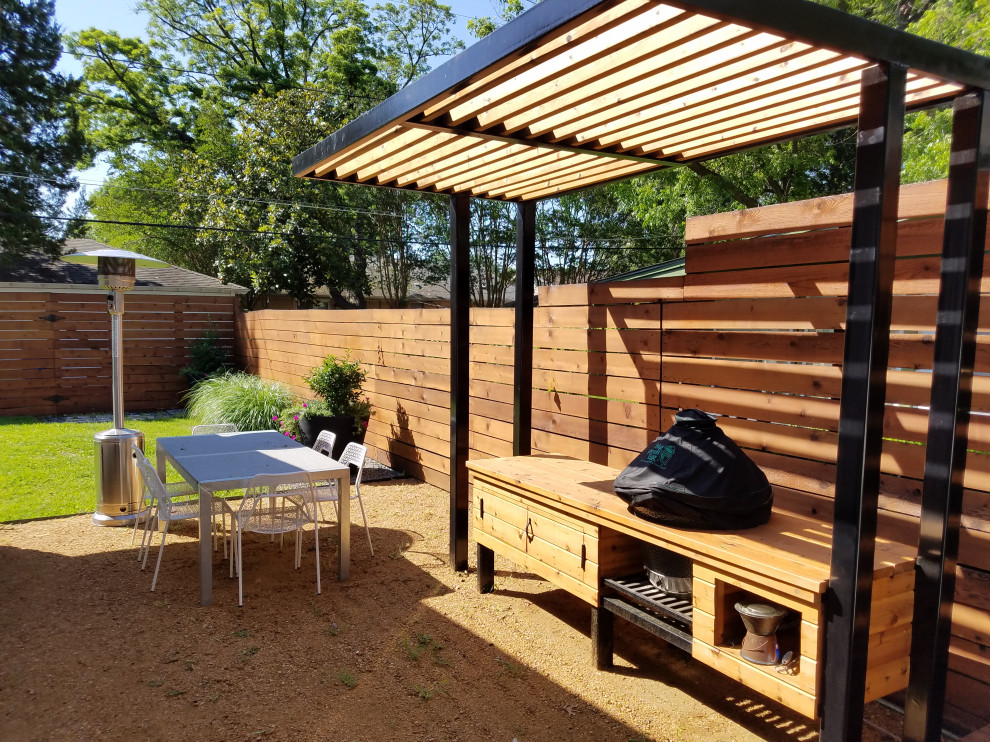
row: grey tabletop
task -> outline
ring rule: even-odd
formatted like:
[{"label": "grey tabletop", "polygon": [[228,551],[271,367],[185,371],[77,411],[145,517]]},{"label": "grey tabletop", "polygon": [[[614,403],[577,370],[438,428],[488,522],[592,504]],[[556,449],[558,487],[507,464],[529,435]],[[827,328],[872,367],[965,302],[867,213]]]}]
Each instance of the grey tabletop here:
[{"label": "grey tabletop", "polygon": [[156,447],[164,449],[172,459],[188,455],[199,455],[224,454],[242,451],[303,448],[301,444],[276,431],[253,431],[247,432],[214,434],[195,436],[183,436],[161,437],[156,439]]},{"label": "grey tabletop", "polygon": [[177,462],[187,477],[200,485],[215,489],[238,489],[247,487],[254,476],[260,474],[286,474],[303,473],[311,475],[315,479],[326,478],[344,471],[349,472],[349,468],[318,452],[302,446],[294,448],[279,448],[226,452],[222,454],[189,452],[181,455]]}]

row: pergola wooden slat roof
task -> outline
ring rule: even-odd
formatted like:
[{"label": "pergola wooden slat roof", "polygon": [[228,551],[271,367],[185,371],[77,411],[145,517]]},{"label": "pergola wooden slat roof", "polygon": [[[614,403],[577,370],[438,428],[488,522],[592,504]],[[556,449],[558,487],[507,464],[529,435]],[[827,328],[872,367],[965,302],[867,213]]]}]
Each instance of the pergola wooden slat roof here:
[{"label": "pergola wooden slat roof", "polygon": [[[828,742],[861,737],[875,544],[897,226],[897,200],[905,110],[953,102],[953,121],[941,279],[912,632],[925,640],[912,643],[905,738],[938,740],[945,689],[951,605],[965,461],[968,388],[973,372],[990,178],[990,60],[801,0],[546,0],[303,153],[292,161],[295,176],[449,194],[451,235],[450,388],[450,564],[456,570],[467,570],[469,505],[467,467],[470,433],[470,198],[481,197],[516,201],[516,297],[513,358],[513,453],[522,457],[532,452],[533,300],[537,200],[669,167],[681,166],[760,145],[857,124],[856,165],[839,431],[836,460],[831,573],[826,614],[821,740]],[[490,589],[494,574],[494,553],[478,545],[479,588]]]},{"label": "pergola wooden slat roof", "polygon": [[659,2],[652,0],[546,0],[294,159],[295,176],[514,201],[529,201],[856,123],[859,114],[861,71],[878,62],[893,62],[908,67],[907,108],[920,108],[952,100],[967,84],[985,86],[990,78],[989,60],[799,0]]}]

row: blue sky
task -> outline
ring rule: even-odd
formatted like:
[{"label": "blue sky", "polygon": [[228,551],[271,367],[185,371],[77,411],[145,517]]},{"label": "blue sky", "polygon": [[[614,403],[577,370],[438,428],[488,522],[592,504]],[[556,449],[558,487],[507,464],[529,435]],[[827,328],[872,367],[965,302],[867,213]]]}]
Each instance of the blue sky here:
[{"label": "blue sky", "polygon": [[[107,31],[116,31],[122,36],[143,36],[148,16],[135,12],[136,0],[56,0],[55,9],[57,22],[63,32],[72,32],[94,27]],[[475,39],[468,33],[466,25],[469,18],[494,14],[494,3],[490,0],[446,0],[445,4],[449,5],[457,16],[455,34],[469,46]],[[95,167],[77,174],[81,182],[91,193],[96,185],[107,177],[108,167],[99,161]],[[78,76],[82,71],[81,65],[71,56],[64,54],[58,67],[61,71]],[[436,60],[435,67],[444,60]],[[375,0],[369,0],[368,4],[373,5]]]}]

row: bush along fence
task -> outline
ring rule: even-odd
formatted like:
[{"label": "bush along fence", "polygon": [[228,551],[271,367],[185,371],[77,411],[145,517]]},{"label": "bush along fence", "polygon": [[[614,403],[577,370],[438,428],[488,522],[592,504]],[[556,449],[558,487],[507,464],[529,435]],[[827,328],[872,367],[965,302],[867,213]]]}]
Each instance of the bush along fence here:
[{"label": "bush along fence", "polygon": [[[41,415],[108,411],[112,409],[110,323],[105,292],[92,287],[80,290],[40,291],[0,290],[0,415]],[[125,412],[178,408],[188,383],[179,372],[191,362],[189,346],[212,328],[219,336],[218,342],[232,351],[237,297],[154,294],[155,289],[137,289],[127,294],[123,326],[124,394]]]},{"label": "bush along fence", "polygon": [[[830,520],[834,486],[852,199],[845,196],[692,219],[687,228],[686,277],[541,288],[534,323],[533,447],[621,468],[672,422],[676,409],[695,407],[723,415],[719,424],[757,461],[777,488],[777,507]],[[449,311],[448,310],[258,311],[238,318],[238,359],[260,375],[287,383],[303,395],[303,376],[326,355],[351,350],[367,371],[366,391],[374,407],[367,438],[373,454],[420,479],[445,488],[449,485]],[[944,182],[903,188],[882,465],[880,536],[916,544],[920,511],[945,196]],[[977,353],[959,556],[947,692],[946,723],[960,731],[982,728],[990,721],[990,648],[990,422],[990,343],[981,334]],[[471,458],[512,455],[512,309],[474,309],[471,314]],[[900,653],[910,638],[911,592],[900,602],[888,601],[872,620],[888,622],[870,651]],[[901,688],[907,661],[897,661],[878,682]],[[985,281],[980,333],[990,328],[989,284]]]}]

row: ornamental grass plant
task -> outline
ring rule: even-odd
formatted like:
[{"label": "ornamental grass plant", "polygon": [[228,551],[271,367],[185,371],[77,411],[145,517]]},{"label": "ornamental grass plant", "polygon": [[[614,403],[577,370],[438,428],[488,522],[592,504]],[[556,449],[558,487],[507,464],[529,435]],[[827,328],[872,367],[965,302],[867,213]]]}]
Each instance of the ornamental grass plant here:
[{"label": "ornamental grass plant", "polygon": [[266,381],[252,374],[237,372],[207,378],[194,385],[184,397],[190,413],[206,424],[234,423],[240,431],[273,430],[278,428],[277,419],[281,411],[294,403],[294,397],[288,388],[281,383]]}]

